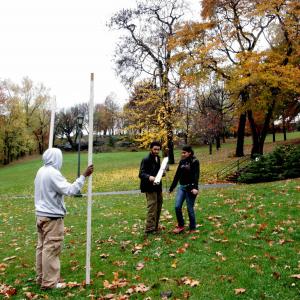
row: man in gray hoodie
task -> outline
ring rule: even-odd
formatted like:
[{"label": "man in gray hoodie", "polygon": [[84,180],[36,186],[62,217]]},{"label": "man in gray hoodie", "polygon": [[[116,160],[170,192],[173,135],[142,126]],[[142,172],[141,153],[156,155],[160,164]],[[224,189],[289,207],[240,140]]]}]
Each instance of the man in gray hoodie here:
[{"label": "man in gray hoodie", "polygon": [[63,159],[61,150],[56,148],[50,148],[44,152],[43,157],[44,165],[38,171],[34,182],[35,186],[35,203],[36,221],[38,237],[38,241],[36,251],[36,262],[37,282],[43,289],[54,288],[59,288],[63,286],[59,283],[60,277],[60,263],[59,256],[62,248],[62,244],[64,237],[64,217],[66,213],[66,209],[63,196],[66,195],[70,196],[78,193],[84,185],[85,177],[90,176],[93,171],[93,165],[88,166],[84,173],[71,184],[62,175],[60,171]]}]

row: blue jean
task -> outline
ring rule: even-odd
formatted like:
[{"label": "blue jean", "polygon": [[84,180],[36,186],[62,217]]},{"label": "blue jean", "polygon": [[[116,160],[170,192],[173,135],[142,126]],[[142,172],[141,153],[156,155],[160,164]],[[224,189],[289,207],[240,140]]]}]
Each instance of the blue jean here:
[{"label": "blue jean", "polygon": [[179,186],[177,190],[176,198],[175,203],[175,210],[178,223],[178,226],[183,227],[184,225],[184,221],[182,212],[182,208],[184,201],[185,200],[186,200],[189,219],[189,226],[190,230],[194,230],[196,227],[196,222],[195,217],[194,206],[196,198],[197,195],[192,194],[190,191],[186,191],[184,187],[180,186]]}]

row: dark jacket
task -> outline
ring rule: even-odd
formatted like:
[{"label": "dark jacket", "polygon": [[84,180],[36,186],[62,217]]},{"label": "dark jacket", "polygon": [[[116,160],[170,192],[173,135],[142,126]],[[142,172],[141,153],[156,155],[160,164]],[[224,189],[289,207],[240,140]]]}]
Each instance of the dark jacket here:
[{"label": "dark jacket", "polygon": [[200,173],[200,164],[198,159],[194,156],[186,158],[180,161],[175,175],[172,183],[169,189],[170,192],[172,192],[176,186],[179,180],[180,185],[186,186],[186,190],[190,191],[193,189],[197,189],[198,191],[198,184]]},{"label": "dark jacket", "polygon": [[149,155],[143,159],[140,166],[139,177],[141,180],[140,184],[140,188],[142,193],[147,192],[153,192],[162,191],[162,184],[156,185],[149,181],[149,177],[152,176],[156,176],[160,168],[160,157],[158,156],[157,155],[158,159],[156,163],[155,156],[150,153],[149,154]]}]

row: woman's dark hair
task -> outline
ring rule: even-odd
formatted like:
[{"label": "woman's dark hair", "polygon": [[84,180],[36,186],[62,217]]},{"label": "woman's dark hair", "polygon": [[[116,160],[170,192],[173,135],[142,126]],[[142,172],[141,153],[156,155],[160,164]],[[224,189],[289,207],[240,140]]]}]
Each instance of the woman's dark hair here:
[{"label": "woman's dark hair", "polygon": [[191,153],[193,156],[194,154],[194,152],[191,146],[189,145],[185,145],[182,147],[182,151],[185,151]]},{"label": "woman's dark hair", "polygon": [[150,148],[151,149],[155,146],[157,146],[161,148],[161,143],[157,141],[153,141],[152,143],[151,141]]}]

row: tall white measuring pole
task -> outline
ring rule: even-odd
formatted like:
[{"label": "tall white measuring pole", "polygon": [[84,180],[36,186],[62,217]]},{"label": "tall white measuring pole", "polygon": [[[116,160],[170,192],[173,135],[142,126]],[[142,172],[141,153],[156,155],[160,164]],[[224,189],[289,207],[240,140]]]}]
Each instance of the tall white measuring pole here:
[{"label": "tall white measuring pole", "polygon": [[51,115],[50,124],[49,139],[49,143],[48,148],[52,148],[53,146],[54,127],[55,116],[56,106],[56,98],[54,97],[51,102]]},{"label": "tall white measuring pole", "polygon": [[[88,187],[87,210],[87,229],[86,252],[86,284],[90,284],[90,269],[91,247],[91,224],[92,202],[92,175],[90,175],[88,179]],[[91,165],[93,162],[92,158],[93,152],[93,121],[94,99],[94,75],[95,74],[91,73],[90,84],[90,90],[89,113],[89,129],[88,152],[88,165]]]}]

